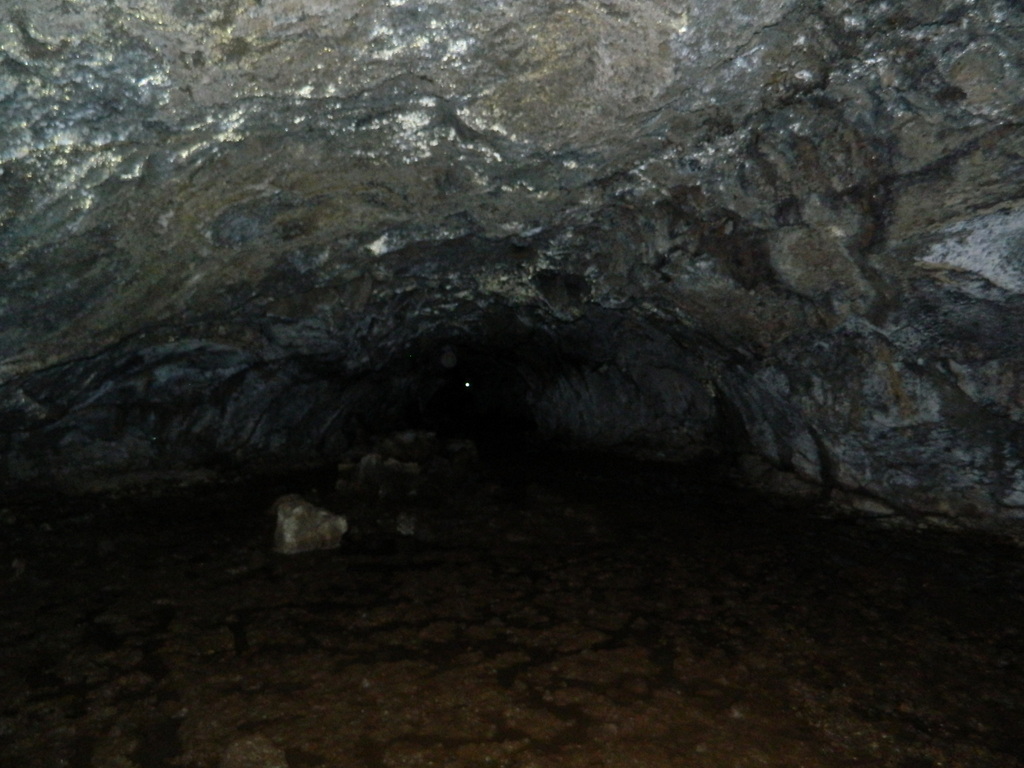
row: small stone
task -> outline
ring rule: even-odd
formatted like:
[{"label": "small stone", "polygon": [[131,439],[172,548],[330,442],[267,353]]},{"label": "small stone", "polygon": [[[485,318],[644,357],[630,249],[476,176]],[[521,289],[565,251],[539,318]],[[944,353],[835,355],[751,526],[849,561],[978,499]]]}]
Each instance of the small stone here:
[{"label": "small stone", "polygon": [[330,549],[339,547],[342,538],[348,529],[347,519],[343,516],[335,515],[310,503],[298,494],[289,494],[276,500],[272,508],[277,518],[277,527],[275,532],[274,551],[284,554],[293,554],[322,549]]},{"label": "small stone", "polygon": [[380,453],[389,458],[402,462],[422,462],[437,454],[439,450],[439,443],[436,433],[427,431],[410,430],[393,433],[382,440],[379,447]]},{"label": "small stone", "polygon": [[396,531],[399,535],[406,536],[415,536],[417,519],[413,514],[406,512],[402,512],[397,515],[396,522]]}]

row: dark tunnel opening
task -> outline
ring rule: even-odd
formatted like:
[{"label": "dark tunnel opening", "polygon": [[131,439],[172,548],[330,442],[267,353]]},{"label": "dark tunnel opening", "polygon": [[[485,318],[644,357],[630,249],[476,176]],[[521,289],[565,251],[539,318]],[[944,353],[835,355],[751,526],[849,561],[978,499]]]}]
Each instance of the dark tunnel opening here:
[{"label": "dark tunnel opening", "polygon": [[416,402],[408,410],[405,419],[409,427],[433,430],[443,437],[464,437],[474,440],[485,450],[491,450],[502,444],[523,443],[537,436],[537,426],[529,405],[531,372],[521,370],[522,361],[517,359],[514,351],[506,347],[481,348],[472,344],[450,344],[439,345],[428,366],[432,371],[421,384],[422,391]]},{"label": "dark tunnel opening", "polygon": [[[653,462],[680,469],[694,463],[722,478],[733,472],[738,455],[753,450],[747,432],[750,413],[758,414],[759,402],[747,402],[744,408],[733,406],[729,382],[717,382],[714,370],[725,354],[706,339],[690,335],[674,335],[655,324],[626,321],[612,313],[594,311],[573,322],[537,326],[500,310],[469,323],[475,334],[438,332],[424,337],[397,354],[374,375],[363,401],[374,407],[361,408],[360,431],[364,436],[398,430],[425,430],[445,439],[466,437],[476,444],[484,463],[522,466],[551,464],[552,456],[584,456],[599,460]],[[736,367],[735,375],[743,381],[743,371]]]},{"label": "dark tunnel opening", "polygon": [[441,328],[413,342],[384,342],[379,358],[352,370],[333,350],[319,357],[284,356],[266,360],[234,347],[183,340],[140,350],[114,350],[20,384],[36,398],[59,376],[66,382],[51,406],[11,435],[6,469],[12,488],[59,488],[76,492],[89,489],[144,488],[162,476],[208,478],[289,473],[318,465],[329,474],[346,447],[376,439],[396,430],[429,430],[444,439],[465,438],[476,442],[483,459],[501,462],[551,451],[629,455],[681,463],[716,456],[726,465],[748,446],[747,423],[761,405],[741,390],[742,409],[731,404],[736,396],[711,371],[718,351],[704,339],[674,336],[655,325],[624,320],[614,313],[593,312],[572,323],[544,324],[503,310],[466,318],[457,334]]}]

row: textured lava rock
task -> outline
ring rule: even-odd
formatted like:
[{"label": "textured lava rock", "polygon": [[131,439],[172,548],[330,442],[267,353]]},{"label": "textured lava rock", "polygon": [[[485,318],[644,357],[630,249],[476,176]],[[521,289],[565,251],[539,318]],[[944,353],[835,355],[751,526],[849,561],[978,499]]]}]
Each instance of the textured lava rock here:
[{"label": "textured lava rock", "polygon": [[[748,453],[828,489],[918,510],[1013,517],[1023,508],[1024,152],[1024,12],[1018,3],[995,0],[898,3],[617,0],[602,2],[227,0],[200,3],[183,0],[11,0],[0,11],[0,245],[0,443],[4,483],[82,483],[97,477],[212,465],[297,465],[339,455],[356,432],[410,425],[454,431],[523,428],[585,446],[685,458],[703,452]],[[460,378],[474,384],[472,397],[452,394]]]}]

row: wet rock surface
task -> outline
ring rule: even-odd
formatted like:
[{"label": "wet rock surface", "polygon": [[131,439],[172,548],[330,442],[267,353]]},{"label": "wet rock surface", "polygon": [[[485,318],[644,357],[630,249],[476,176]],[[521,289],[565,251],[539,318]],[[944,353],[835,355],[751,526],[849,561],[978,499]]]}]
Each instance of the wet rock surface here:
[{"label": "wet rock surface", "polygon": [[1024,764],[1024,597],[1021,550],[990,534],[881,531],[864,521],[838,520],[714,483],[708,470],[548,456],[528,474],[508,464],[481,483],[474,504],[387,507],[433,519],[435,539],[346,537],[339,549],[285,557],[271,552],[274,519],[265,512],[282,490],[330,493],[330,479],[173,494],[146,501],[25,500],[4,510],[0,558],[21,563],[0,581],[0,762],[31,768],[214,768],[429,766],[889,766],[903,768],[946,765],[1011,768]]},{"label": "wet rock surface", "polygon": [[983,519],[1018,520],[1024,507],[1022,206],[1024,10],[1007,0],[876,3],[801,0],[649,1],[359,0],[346,1],[8,0],[0,11],[0,437],[0,484],[84,488],[242,466],[257,471],[333,460],[364,432],[413,427],[456,433],[484,420],[536,431],[552,440],[643,455],[753,454],[802,482],[913,511]]}]

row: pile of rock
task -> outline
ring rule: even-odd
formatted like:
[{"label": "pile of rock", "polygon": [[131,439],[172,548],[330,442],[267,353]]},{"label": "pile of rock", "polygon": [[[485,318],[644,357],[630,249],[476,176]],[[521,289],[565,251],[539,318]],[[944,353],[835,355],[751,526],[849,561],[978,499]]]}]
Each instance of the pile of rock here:
[{"label": "pile of rock", "polygon": [[352,524],[356,538],[399,536],[430,540],[432,527],[425,524],[418,510],[410,509],[410,505],[445,505],[469,498],[477,484],[478,454],[474,442],[463,439],[440,440],[434,432],[409,430],[392,434],[378,440],[372,446],[352,449],[342,456],[336,486],[340,506],[345,506],[346,516],[337,515],[294,493],[278,498],[270,510],[277,518],[274,547],[277,553],[288,554],[337,548]]},{"label": "pile of rock", "polygon": [[468,488],[474,486],[478,465],[478,453],[474,443],[467,439],[452,439],[442,440],[433,432],[409,430],[392,434],[378,441],[372,449],[354,449],[346,453],[338,467],[337,491],[343,495],[398,502],[422,501],[432,503],[448,501],[459,496]]}]

